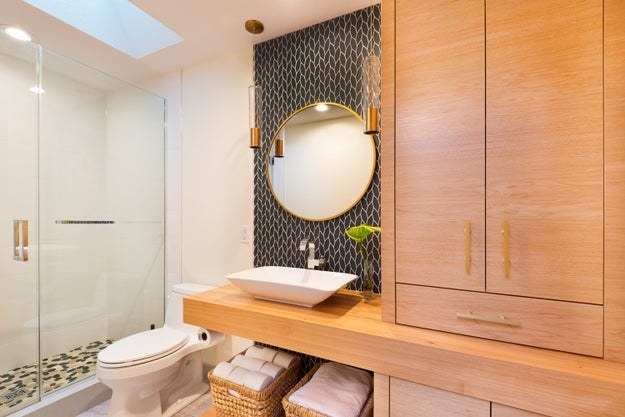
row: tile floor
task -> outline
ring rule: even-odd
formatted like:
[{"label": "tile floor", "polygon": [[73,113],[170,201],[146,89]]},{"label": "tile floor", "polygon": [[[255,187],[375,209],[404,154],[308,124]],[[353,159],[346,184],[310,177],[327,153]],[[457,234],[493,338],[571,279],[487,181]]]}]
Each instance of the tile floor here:
[{"label": "tile floor", "polygon": [[[42,389],[45,394],[68,384],[94,374],[98,351],[111,344],[112,340],[104,340],[94,342],[42,360]],[[0,374],[0,414],[5,409],[18,405],[24,400],[30,398],[37,393],[37,365],[27,365]],[[175,417],[199,417],[209,409],[212,404],[212,399],[209,392],[173,416]],[[108,410],[108,400],[82,413],[78,417],[106,417]]]},{"label": "tile floor", "polygon": [[[99,351],[113,342],[108,340],[95,341],[86,345],[72,349],[68,352],[57,354],[41,360],[41,389],[44,394],[50,393],[56,389],[67,386],[68,384],[93,375]],[[38,382],[38,364],[30,364],[7,371],[0,375],[0,413],[17,405],[37,395]]]},{"label": "tile floor", "polygon": [[[184,409],[175,414],[174,417],[199,417],[207,411],[212,404],[212,399],[210,393],[207,393],[192,403]],[[108,401],[102,403],[78,415],[77,417],[107,417]]]}]

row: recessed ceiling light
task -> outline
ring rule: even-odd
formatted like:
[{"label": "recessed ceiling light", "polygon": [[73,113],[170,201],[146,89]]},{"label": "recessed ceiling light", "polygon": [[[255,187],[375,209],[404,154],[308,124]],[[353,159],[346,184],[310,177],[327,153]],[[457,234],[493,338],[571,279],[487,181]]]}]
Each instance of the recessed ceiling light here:
[{"label": "recessed ceiling light", "polygon": [[138,59],[182,41],[182,37],[158,21],[128,0],[23,0],[27,3],[114,48],[134,58]]},{"label": "recessed ceiling light", "polygon": [[15,39],[22,41],[29,42],[31,41],[31,36],[26,32],[18,28],[12,27],[8,27],[4,30],[7,35],[8,35],[14,38]]}]

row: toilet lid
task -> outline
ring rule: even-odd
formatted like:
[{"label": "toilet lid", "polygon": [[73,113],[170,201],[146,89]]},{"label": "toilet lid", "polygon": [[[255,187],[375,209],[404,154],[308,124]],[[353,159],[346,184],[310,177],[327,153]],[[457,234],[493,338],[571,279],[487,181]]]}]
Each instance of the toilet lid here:
[{"label": "toilet lid", "polygon": [[98,360],[101,364],[111,366],[129,366],[154,360],[170,354],[184,346],[188,340],[188,336],[186,333],[167,328],[158,328],[160,329],[150,330],[131,335],[114,342],[114,343],[102,350],[98,355]]}]

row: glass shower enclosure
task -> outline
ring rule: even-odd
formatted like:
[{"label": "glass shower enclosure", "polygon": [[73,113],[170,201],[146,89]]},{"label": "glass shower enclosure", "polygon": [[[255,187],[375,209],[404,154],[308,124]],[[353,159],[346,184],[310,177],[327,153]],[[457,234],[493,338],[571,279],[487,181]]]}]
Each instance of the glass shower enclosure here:
[{"label": "glass shower enclosure", "polygon": [[116,339],[162,324],[164,316],[164,99],[127,84],[44,49],[35,43],[19,41],[8,36],[0,25],[0,248],[0,416],[5,416],[73,383],[94,375],[97,353]]}]

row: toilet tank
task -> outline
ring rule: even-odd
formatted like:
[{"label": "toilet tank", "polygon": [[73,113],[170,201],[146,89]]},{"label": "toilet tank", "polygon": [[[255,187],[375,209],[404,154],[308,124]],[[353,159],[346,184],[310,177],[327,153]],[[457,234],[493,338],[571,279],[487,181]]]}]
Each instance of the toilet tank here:
[{"label": "toilet tank", "polygon": [[211,286],[192,283],[174,284],[168,296],[165,319],[165,325],[168,327],[195,334],[197,331],[197,327],[186,324],[183,323],[183,297],[185,296],[207,291],[216,288]]}]

